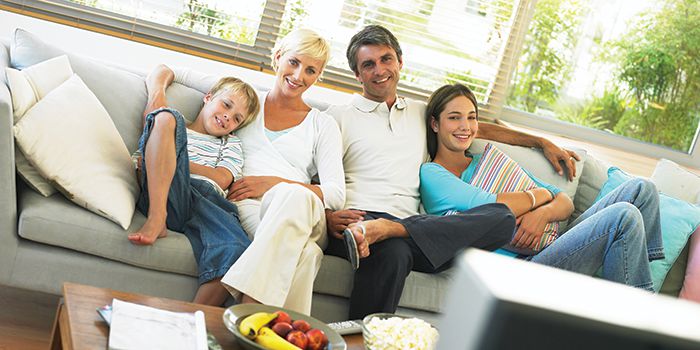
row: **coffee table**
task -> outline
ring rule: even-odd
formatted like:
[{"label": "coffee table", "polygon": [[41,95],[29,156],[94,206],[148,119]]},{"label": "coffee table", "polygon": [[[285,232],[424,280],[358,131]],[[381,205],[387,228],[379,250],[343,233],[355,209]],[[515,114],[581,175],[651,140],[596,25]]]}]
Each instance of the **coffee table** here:
[{"label": "coffee table", "polygon": [[[63,287],[63,299],[59,304],[53,328],[50,349],[106,349],[108,344],[109,329],[96,312],[96,308],[109,304],[116,298],[125,301],[149,306],[176,312],[193,312],[199,310],[204,311],[207,331],[213,334],[224,349],[243,349],[224,325],[222,316],[225,309],[221,308],[168,299],[118,291],[90,286],[71,283],[65,283]],[[348,350],[357,350],[364,349],[363,341],[361,333],[343,337],[348,345]]]}]

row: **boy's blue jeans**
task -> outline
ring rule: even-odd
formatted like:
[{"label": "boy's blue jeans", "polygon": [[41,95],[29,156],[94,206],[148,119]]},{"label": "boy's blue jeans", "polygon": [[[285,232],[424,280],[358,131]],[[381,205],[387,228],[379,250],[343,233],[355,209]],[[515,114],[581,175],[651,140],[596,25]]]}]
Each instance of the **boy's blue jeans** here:
[{"label": "boy's blue jeans", "polygon": [[653,291],[649,261],[662,259],[664,255],[660,224],[659,199],[657,190],[651,182],[641,179],[633,179],[624,183],[592,206],[573,222],[570,229],[537,255],[530,257],[531,261],[593,276],[600,268],[603,278],[609,280],[648,290]]},{"label": "boy's blue jeans", "polygon": [[191,243],[198,266],[198,279],[200,284],[210,281],[225,274],[251,242],[241,226],[236,206],[220,195],[213,185],[204,180],[190,178],[189,162],[185,121],[181,113],[173,109],[158,109],[147,116],[143,132],[139,142],[139,147],[142,157],[141,170],[141,195],[136,205],[143,215],[148,215],[149,202],[145,161],[145,148],[154,124],[154,116],[161,112],[168,112],[173,115],[176,121],[175,139],[176,157],[176,168],[168,194],[166,224],[168,229],[184,233]]}]

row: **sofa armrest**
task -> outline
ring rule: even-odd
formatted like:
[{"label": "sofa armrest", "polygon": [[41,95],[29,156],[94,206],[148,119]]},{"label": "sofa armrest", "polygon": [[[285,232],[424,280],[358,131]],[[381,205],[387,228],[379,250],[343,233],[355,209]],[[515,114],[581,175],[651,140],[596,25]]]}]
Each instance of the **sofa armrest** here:
[{"label": "sofa armrest", "polygon": [[15,150],[13,128],[13,118],[12,105],[10,93],[5,83],[0,83],[0,194],[0,238],[0,284],[9,279],[12,271],[17,250],[18,245],[17,226],[17,192],[15,174],[15,158],[14,154]]}]

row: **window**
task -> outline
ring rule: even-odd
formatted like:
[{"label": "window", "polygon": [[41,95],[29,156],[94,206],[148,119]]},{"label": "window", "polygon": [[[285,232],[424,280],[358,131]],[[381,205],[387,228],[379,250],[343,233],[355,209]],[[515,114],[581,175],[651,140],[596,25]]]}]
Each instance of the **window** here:
[{"label": "window", "polygon": [[448,82],[462,82],[470,86],[484,103],[498,72],[498,66],[511,25],[516,1],[508,0],[457,1],[439,0],[379,0],[375,1],[355,0],[289,0],[287,4],[284,21],[281,26],[283,34],[300,24],[323,33],[332,42],[333,50],[330,66],[348,71],[345,51],[350,38],[363,27],[369,24],[379,24],[388,28],[397,36],[404,52],[404,67],[402,71],[402,89],[426,98],[432,90]]},{"label": "window", "polygon": [[180,0],[158,1],[108,0],[71,0],[71,2],[86,6],[122,15],[137,20],[145,20],[228,41],[250,45],[254,44],[264,6],[264,0],[240,1],[235,2],[222,0]]},{"label": "window", "polygon": [[696,28],[700,20],[700,8],[696,1],[670,0],[626,0],[584,1],[538,0],[515,72],[507,102],[510,107],[537,115],[561,120],[689,153],[696,138],[700,116],[700,30]]},{"label": "window", "polygon": [[214,0],[0,0],[3,9],[11,8],[43,18],[52,13],[59,23],[71,19],[79,25],[133,40],[159,45],[271,73],[269,54],[275,42],[296,27],[304,26],[320,31],[332,44],[332,58],[327,67],[323,84],[347,91],[359,91],[360,87],[346,63],[345,50],[351,36],[367,24],[379,24],[387,27],[398,37],[404,52],[404,67],[399,88],[399,94],[425,100],[430,92],[444,83],[462,82],[471,87],[480,101],[481,116],[497,118],[654,157],[664,157],[683,164],[700,168],[700,146],[697,141],[700,118],[700,36],[700,8],[695,0],[244,0],[236,1]]}]

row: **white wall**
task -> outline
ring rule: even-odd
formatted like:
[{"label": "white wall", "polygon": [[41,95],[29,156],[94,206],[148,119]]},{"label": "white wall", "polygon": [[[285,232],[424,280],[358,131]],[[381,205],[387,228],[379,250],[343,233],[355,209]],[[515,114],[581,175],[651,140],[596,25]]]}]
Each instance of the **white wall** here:
[{"label": "white wall", "polygon": [[[38,36],[48,43],[66,51],[96,58],[103,61],[112,62],[120,65],[133,67],[140,70],[147,71],[158,64],[162,63],[173,66],[186,67],[215,76],[232,75],[258,85],[271,86],[274,80],[274,76],[256,71],[173,51],[72,27],[54,23],[0,10],[0,38],[10,38],[11,34],[15,28],[22,28]],[[314,86],[310,90],[314,95],[314,99],[326,101],[331,104],[343,104],[349,101],[349,94]]]}]

